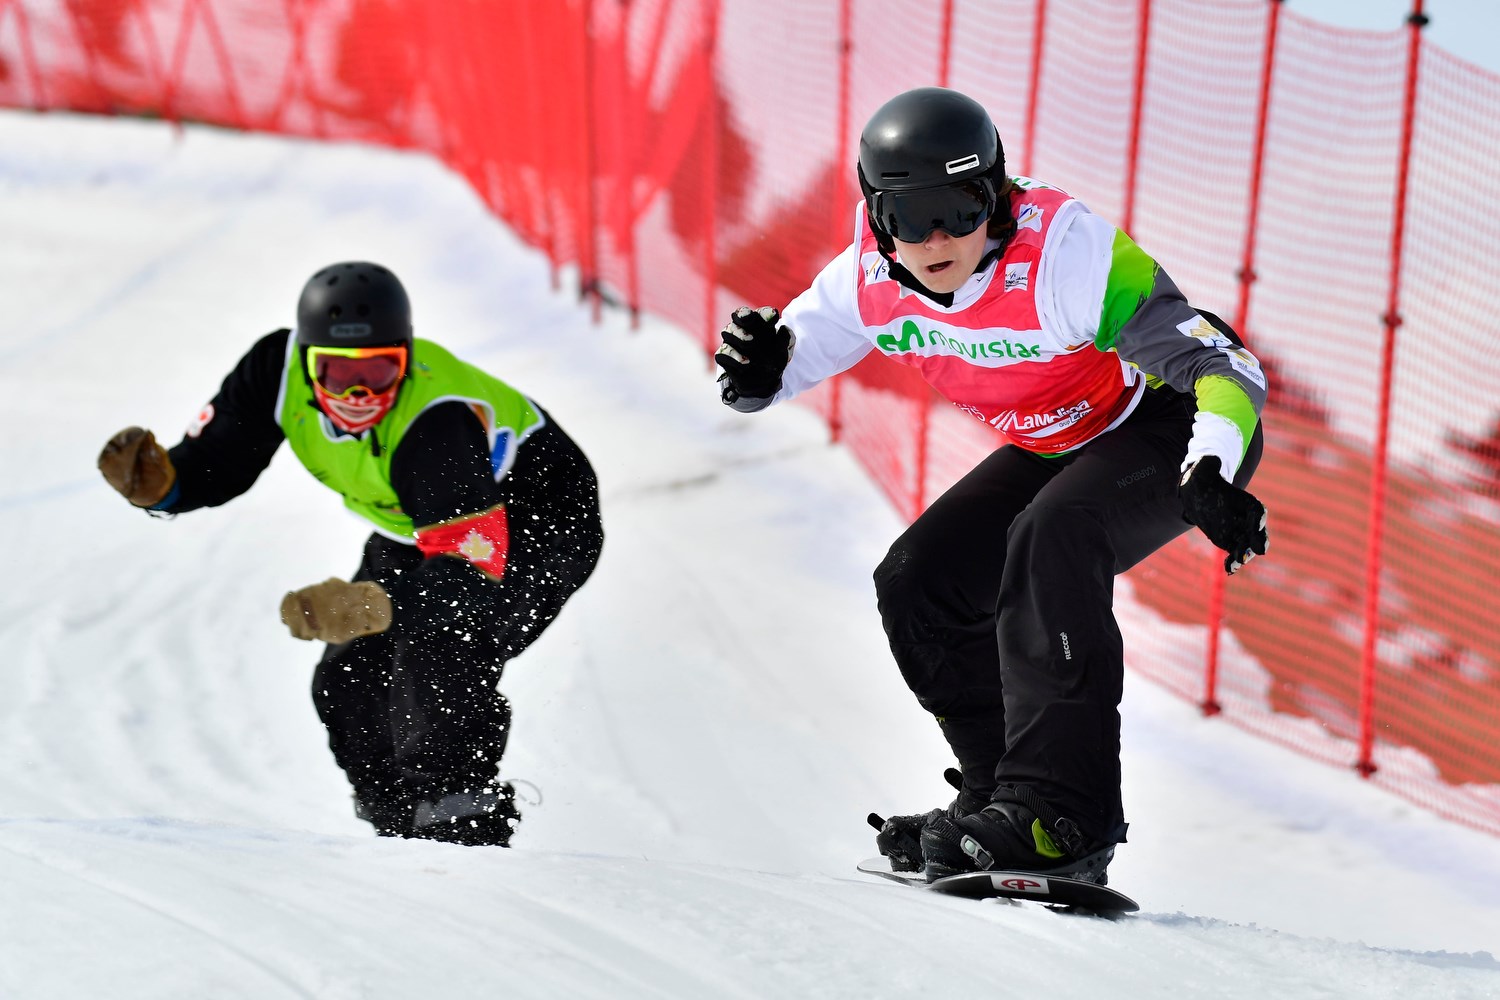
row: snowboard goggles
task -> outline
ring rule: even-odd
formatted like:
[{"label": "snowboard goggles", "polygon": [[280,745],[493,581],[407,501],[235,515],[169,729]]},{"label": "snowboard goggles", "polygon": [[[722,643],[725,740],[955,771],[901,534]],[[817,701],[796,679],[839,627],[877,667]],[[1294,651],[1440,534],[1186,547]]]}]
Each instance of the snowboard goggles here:
[{"label": "snowboard goggles", "polygon": [[307,367],[315,384],[327,395],[336,398],[346,398],[357,389],[364,389],[368,395],[379,395],[393,389],[405,374],[409,352],[405,345],[380,347],[348,347],[314,346],[307,348]]},{"label": "snowboard goggles", "polygon": [[891,237],[906,243],[922,243],[935,229],[941,229],[953,237],[964,237],[974,232],[993,214],[996,204],[995,190],[987,177],[948,186],[905,191],[875,191],[870,200],[871,214],[879,226]]}]

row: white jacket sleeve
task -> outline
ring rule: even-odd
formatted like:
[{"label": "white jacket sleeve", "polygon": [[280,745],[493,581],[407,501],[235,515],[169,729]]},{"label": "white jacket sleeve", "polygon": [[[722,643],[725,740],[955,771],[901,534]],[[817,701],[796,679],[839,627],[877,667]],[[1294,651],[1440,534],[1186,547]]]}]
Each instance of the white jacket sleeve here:
[{"label": "white jacket sleeve", "polygon": [[775,403],[787,400],[852,367],[874,347],[866,337],[859,317],[856,299],[856,280],[859,265],[856,247],[852,244],[821,270],[808,289],[796,297],[782,312],[782,321],[795,335],[795,343],[791,358],[783,375],[781,389],[774,398]]}]

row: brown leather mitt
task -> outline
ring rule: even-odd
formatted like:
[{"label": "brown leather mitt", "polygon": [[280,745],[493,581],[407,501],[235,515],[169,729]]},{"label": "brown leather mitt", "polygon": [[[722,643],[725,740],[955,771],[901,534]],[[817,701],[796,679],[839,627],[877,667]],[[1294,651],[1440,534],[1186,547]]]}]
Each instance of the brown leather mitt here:
[{"label": "brown leather mitt", "polygon": [[151,507],[166,497],[175,482],[176,473],[167,451],[158,444],[151,431],[132,426],[119,431],[105,445],[98,458],[97,465],[107,482],[135,506]]},{"label": "brown leather mitt", "polygon": [[391,625],[392,605],[387,593],[373,581],[345,582],[335,577],[285,594],[281,606],[281,619],[295,638],[338,644],[363,636],[383,632]]}]

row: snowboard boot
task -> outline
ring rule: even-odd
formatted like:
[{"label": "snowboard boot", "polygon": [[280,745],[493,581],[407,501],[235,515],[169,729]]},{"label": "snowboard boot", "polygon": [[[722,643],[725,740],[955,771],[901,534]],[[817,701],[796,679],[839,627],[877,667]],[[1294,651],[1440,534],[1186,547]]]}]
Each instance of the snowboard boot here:
[{"label": "snowboard boot", "polygon": [[1107,884],[1107,868],[1114,854],[1114,844],[1087,842],[1074,822],[1059,816],[1036,796],[1019,790],[1025,802],[1004,799],[993,801],[975,814],[954,819],[940,817],[923,830],[920,838],[927,881],[965,872],[987,870],[1017,871],[1077,879],[1101,885]]},{"label": "snowboard boot", "polygon": [[355,784],[352,796],[356,817],[370,823],[379,837],[404,837],[409,835],[416,806],[416,797],[401,778],[367,776]]},{"label": "snowboard boot", "polygon": [[888,859],[892,870],[898,872],[915,872],[923,870],[924,862],[921,841],[924,829],[940,818],[956,819],[980,810],[986,801],[962,787],[960,771],[950,767],[943,775],[960,793],[946,809],[938,808],[923,814],[892,816],[878,823],[872,813],[871,824],[877,828],[876,845],[880,854]]},{"label": "snowboard boot", "polygon": [[396,801],[374,796],[362,797],[356,792],[353,797],[355,817],[370,823],[379,837],[405,837],[410,834],[417,803],[407,800]]},{"label": "snowboard boot", "polygon": [[416,806],[408,836],[470,846],[490,846],[507,847],[520,815],[515,799],[515,791],[510,782],[493,782],[476,790],[464,790],[421,801]]}]

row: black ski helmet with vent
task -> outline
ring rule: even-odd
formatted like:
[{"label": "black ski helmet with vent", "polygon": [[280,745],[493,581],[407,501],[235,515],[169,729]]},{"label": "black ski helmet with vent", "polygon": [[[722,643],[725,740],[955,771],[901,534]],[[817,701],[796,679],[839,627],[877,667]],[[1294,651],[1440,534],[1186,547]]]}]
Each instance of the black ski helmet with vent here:
[{"label": "black ski helmet with vent", "polygon": [[406,291],[394,273],[379,264],[355,261],[334,264],[321,269],[310,278],[303,289],[298,302],[296,339],[299,346],[368,347],[410,343],[412,336],[411,309]]},{"label": "black ski helmet with vent", "polygon": [[902,92],[881,106],[868,121],[860,137],[858,172],[872,226],[878,235],[891,236],[889,220],[882,221],[877,196],[883,193],[916,192],[975,183],[985,188],[993,206],[998,192],[1003,189],[1004,155],[996,128],[984,107],[962,93],[947,88],[925,87]]}]

